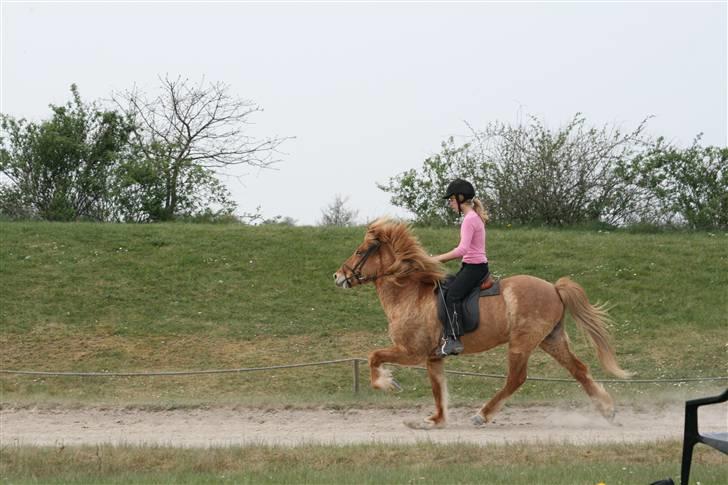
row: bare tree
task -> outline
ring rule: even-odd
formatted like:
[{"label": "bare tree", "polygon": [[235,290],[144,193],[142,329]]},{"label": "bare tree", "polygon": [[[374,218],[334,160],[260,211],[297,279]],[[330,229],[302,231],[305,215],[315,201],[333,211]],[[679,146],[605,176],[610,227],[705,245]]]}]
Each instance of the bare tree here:
[{"label": "bare tree", "polygon": [[319,225],[326,226],[336,226],[343,227],[355,225],[355,220],[358,215],[358,211],[346,208],[345,206],[349,199],[349,197],[343,197],[337,193],[332,203],[322,210],[322,218]]},{"label": "bare tree", "polygon": [[252,115],[263,110],[252,101],[236,98],[229,93],[229,86],[220,82],[206,82],[192,83],[188,79],[161,77],[161,94],[150,99],[136,88],[113,96],[115,101],[137,125],[132,137],[138,155],[128,173],[128,193],[133,194],[128,205],[144,213],[152,220],[172,219],[177,215],[193,212],[211,203],[224,207],[234,206],[225,187],[218,181],[215,171],[229,166],[240,165],[268,168],[277,161],[274,157],[285,138],[273,138],[259,139],[249,135],[246,128]]}]

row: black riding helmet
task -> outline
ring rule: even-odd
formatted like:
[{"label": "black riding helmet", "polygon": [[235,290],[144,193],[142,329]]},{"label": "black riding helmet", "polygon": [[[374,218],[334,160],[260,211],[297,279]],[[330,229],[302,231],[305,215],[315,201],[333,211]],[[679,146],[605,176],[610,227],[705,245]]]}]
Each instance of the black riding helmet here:
[{"label": "black riding helmet", "polygon": [[[446,194],[442,199],[447,199],[453,195],[463,195],[463,202],[471,199],[475,197],[475,191],[473,186],[467,181],[463,179],[455,179],[448,185],[447,189]],[[459,199],[458,197],[458,202],[462,202]]]}]

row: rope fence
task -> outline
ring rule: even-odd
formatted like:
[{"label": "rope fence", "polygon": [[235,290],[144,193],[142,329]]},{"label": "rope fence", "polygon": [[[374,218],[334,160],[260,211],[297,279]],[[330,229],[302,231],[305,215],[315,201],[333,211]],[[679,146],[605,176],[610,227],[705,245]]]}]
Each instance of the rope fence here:
[{"label": "rope fence", "polygon": [[[360,389],[360,363],[368,363],[367,359],[357,358],[345,358],[333,360],[316,362],[259,367],[253,367],[225,369],[174,371],[128,372],[72,372],[50,371],[14,370],[0,369],[0,374],[57,377],[159,377],[184,376],[256,372],[330,365],[345,363],[351,363],[353,375],[353,393],[358,393]],[[680,383],[697,382],[728,381],[728,376],[721,376],[717,377],[666,378],[658,379],[594,379],[598,382],[605,383],[637,384],[654,383]],[[498,379],[506,379],[505,375],[452,370],[445,370],[446,374],[474,377],[480,377]],[[541,382],[577,382],[573,379],[563,378],[534,377],[529,376],[526,380]],[[426,367],[407,367],[418,370],[427,371]],[[394,364],[390,364],[399,367],[406,367]]]}]

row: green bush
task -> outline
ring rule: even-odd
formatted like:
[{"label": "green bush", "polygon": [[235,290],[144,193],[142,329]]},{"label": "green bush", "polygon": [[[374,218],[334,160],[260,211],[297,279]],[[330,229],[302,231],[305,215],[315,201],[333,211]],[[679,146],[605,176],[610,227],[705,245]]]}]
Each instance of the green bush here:
[{"label": "green bush", "polygon": [[379,184],[380,189],[392,194],[391,202],[412,212],[419,224],[452,224],[456,217],[442,202],[441,198],[448,183],[459,176],[474,183],[477,195],[491,213],[491,221],[497,223],[559,226],[600,222],[610,224],[620,224],[633,218],[639,207],[640,199],[616,170],[620,161],[633,158],[650,144],[643,134],[647,119],[634,130],[626,133],[611,127],[588,127],[583,116],[577,113],[566,126],[553,131],[533,116],[528,123],[515,125],[493,122],[481,131],[474,131],[470,141],[459,146],[451,138],[442,144],[441,152],[426,159],[420,170],[412,169],[390,178],[387,184]]},{"label": "green bush", "polygon": [[650,209],[647,219],[664,223],[684,224],[692,228],[713,229],[728,227],[728,148],[700,145],[700,136],[697,136],[690,148],[681,149],[666,143],[661,137],[650,150],[628,162],[620,165],[619,172],[624,179],[633,185],[636,191],[641,191],[645,207]]}]

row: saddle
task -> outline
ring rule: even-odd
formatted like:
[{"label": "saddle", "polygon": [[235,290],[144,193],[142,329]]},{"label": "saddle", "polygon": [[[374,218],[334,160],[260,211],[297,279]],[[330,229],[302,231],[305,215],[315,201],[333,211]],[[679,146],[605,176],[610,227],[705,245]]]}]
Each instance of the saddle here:
[{"label": "saddle", "polygon": [[[460,323],[465,334],[471,332],[478,328],[479,320],[479,299],[482,297],[494,296],[500,294],[500,281],[493,279],[489,272],[480,285],[475,287],[468,296],[462,302],[463,314],[460,319]],[[448,320],[453,316],[449,316],[445,306],[445,299],[449,286],[455,278],[455,275],[448,275],[440,284],[435,291],[440,293],[437,299],[438,316],[444,329],[449,327]]]}]

